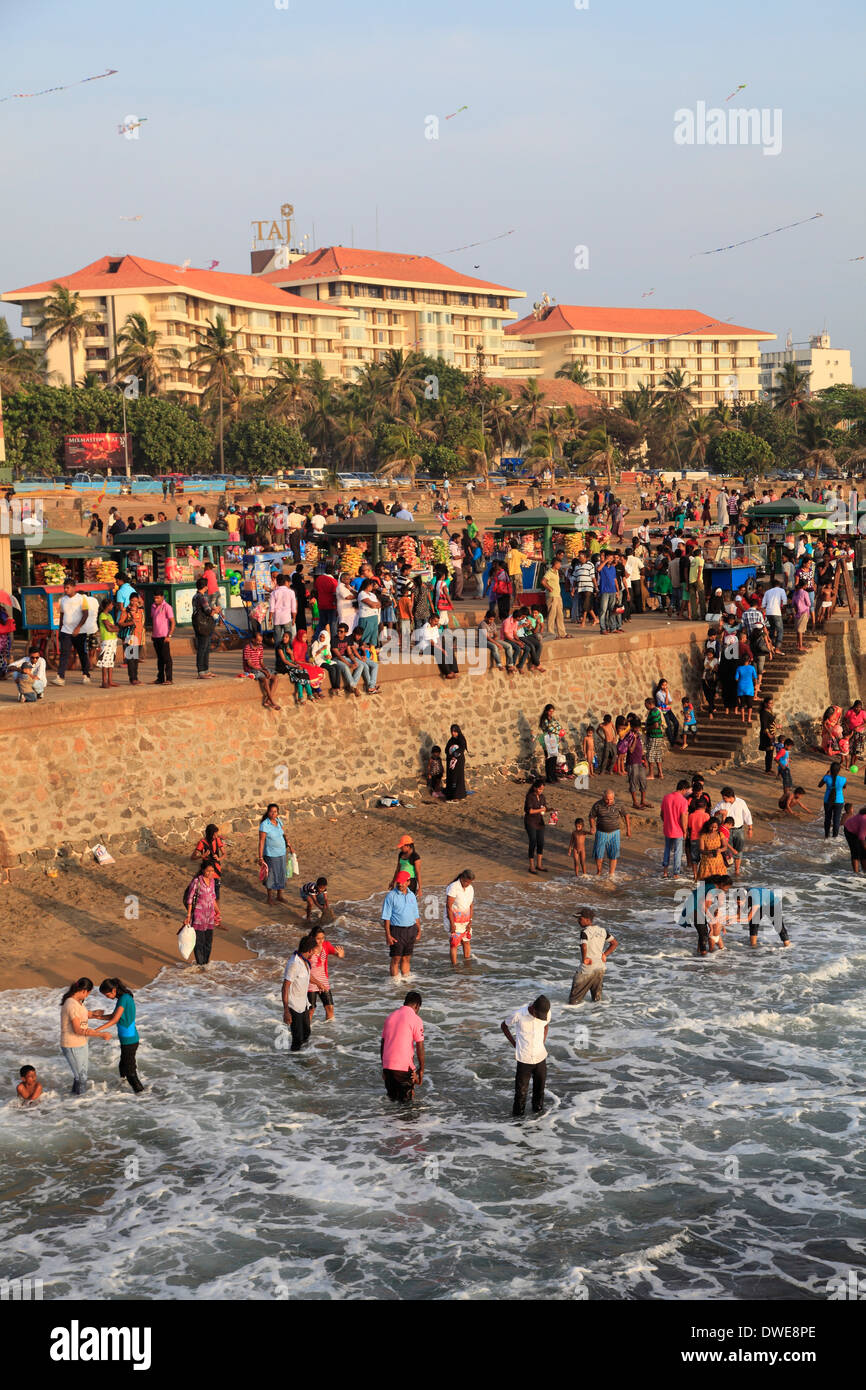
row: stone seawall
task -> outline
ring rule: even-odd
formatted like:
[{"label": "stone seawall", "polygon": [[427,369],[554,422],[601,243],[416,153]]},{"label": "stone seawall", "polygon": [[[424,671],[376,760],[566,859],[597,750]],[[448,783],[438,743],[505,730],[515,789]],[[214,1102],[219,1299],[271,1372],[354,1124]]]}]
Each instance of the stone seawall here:
[{"label": "stone seawall", "polygon": [[[469,783],[542,765],[536,739],[541,707],[551,701],[567,730],[570,747],[579,747],[588,719],[642,708],[658,677],[667,676],[673,695],[697,694],[705,626],[677,623],[603,638],[596,635],[545,644],[543,674],[508,677],[497,671],[444,682],[433,669],[396,666],[381,667],[382,695],[293,706],[284,691],[285,707],[277,714],[263,710],[249,682],[229,679],[113,693],[104,704],[100,692],[73,704],[0,707],[0,751],[5,778],[0,811],[0,868],[16,872],[34,861],[83,855],[100,840],[118,854],[165,844],[180,848],[210,820],[228,824],[238,833],[252,829],[269,800],[284,804],[290,820],[360,810],[383,791],[416,795],[424,756],[432,743],[445,744],[452,723],[460,724],[467,739]],[[835,623],[825,642],[814,647],[777,699],[777,710],[804,745],[812,742],[825,705],[856,699],[861,671],[861,623]]]}]

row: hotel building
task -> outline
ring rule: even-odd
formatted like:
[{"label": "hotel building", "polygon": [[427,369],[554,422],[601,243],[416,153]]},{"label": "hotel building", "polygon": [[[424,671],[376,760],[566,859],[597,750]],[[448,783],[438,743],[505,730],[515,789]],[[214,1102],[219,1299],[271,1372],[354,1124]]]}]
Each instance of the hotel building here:
[{"label": "hotel building", "polygon": [[326,306],[343,312],[340,376],[353,381],[358,367],[381,360],[389,349],[418,350],[438,357],[470,374],[478,366],[478,353],[482,353],[484,374],[520,376],[536,365],[539,354],[529,345],[512,345],[505,335],[506,326],[517,317],[508,300],[525,297],[525,292],[470,277],[426,256],[332,246],[301,255],[281,246],[272,255],[254,250],[252,264],[262,281],[315,303],[317,312]]},{"label": "hotel building", "polygon": [[609,405],[618,405],[623,393],[644,383],[657,390],[666,372],[673,369],[685,370],[696,392],[695,405],[703,412],[722,401],[757,401],[760,390],[760,343],[777,335],[726,323],[694,310],[633,309],[552,304],[537,306],[534,313],[506,327],[505,333],[515,344],[515,356],[524,348],[537,353],[535,374],[549,379],[565,364],[581,364],[589,370],[588,388]]},{"label": "hotel building", "polygon": [[829,334],[824,333],[812,336],[807,344],[789,344],[783,351],[769,351],[762,353],[760,361],[760,388],[769,395],[771,387],[777,385],[776,376],[787,363],[795,363],[800,370],[811,374],[807,386],[807,395],[812,395],[831,386],[842,384],[851,385],[853,381],[850,350],[832,349]]},{"label": "hotel building", "polygon": [[[110,380],[109,362],[117,354],[116,342],[130,313],[143,313],[151,329],[160,332],[159,348],[175,348],[180,354],[177,363],[164,363],[164,391],[182,399],[195,400],[204,389],[199,375],[190,365],[207,320],[221,314],[232,330],[240,330],[236,346],[243,354],[244,376],[251,389],[260,389],[277,357],[288,357],[303,364],[319,359],[330,377],[340,376],[343,346],[342,326],[348,315],[345,309],[329,304],[319,305],[282,290],[257,276],[188,269],[131,256],[105,257],[69,275],[58,277],[56,283],[80,295],[81,306],[95,317],[73,355],[76,381],[91,373],[103,384]],[[69,357],[67,341],[58,341],[48,348],[36,331],[46,302],[56,292],[53,280],[2,293],[2,301],[19,304],[23,311],[22,325],[34,332],[27,346],[46,352],[50,380],[69,384]]]}]

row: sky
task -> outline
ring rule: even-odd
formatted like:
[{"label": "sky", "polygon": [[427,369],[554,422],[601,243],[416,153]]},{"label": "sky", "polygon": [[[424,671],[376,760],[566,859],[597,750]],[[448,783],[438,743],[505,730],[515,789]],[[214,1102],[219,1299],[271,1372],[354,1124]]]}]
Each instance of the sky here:
[{"label": "sky", "polygon": [[[819,8],[794,0],[706,5],[619,0],[534,0],[531,5],[509,0],[303,4],[298,0],[150,0],[143,6],[96,0],[35,0],[27,7],[0,0],[0,97],[68,83],[115,68],[116,75],[42,96],[0,101],[0,285],[4,291],[71,272],[105,254],[129,253],[171,262],[248,272],[252,220],[276,218],[285,201],[296,207],[296,235],[309,245],[377,245],[383,250],[432,255],[467,273],[527,292],[511,304],[522,316],[544,292],[561,303],[696,309],[744,325],[802,342],[826,328],[835,346],[852,349],[855,382],[866,385],[866,258],[863,163],[865,7],[856,0],[831,0]],[[702,101],[707,108],[758,107],[781,139],[780,152],[766,155],[760,143],[677,144],[673,133]],[[823,218],[712,256],[699,253],[814,216]],[[134,140],[117,133],[128,116],[147,117]],[[17,333],[19,311],[1,307]]]}]

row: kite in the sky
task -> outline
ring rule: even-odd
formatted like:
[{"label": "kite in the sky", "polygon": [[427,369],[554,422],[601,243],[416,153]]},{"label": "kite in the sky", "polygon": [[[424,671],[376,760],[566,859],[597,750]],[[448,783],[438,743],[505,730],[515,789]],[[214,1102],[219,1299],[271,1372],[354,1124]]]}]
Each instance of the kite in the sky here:
[{"label": "kite in the sky", "polygon": [[217,260],[212,260],[206,268],[206,270],[210,271],[217,267],[221,263]]},{"label": "kite in the sky", "polygon": [[735,89],[725,100],[726,102],[731,100],[738,92],[746,88],[748,84],[744,83],[738,85]]},{"label": "kite in the sky", "polygon": [[655,287],[649,291],[642,293],[641,298],[649,297],[655,293]]},{"label": "kite in the sky", "polygon": [[851,258],[847,258],[847,263],[849,263],[866,259],[866,256],[861,255],[856,257]]},{"label": "kite in the sky", "polygon": [[189,269],[191,264],[191,259],[187,258],[182,264],[183,265],[176,267],[177,273],[182,273]]},{"label": "kite in the sky", "polygon": [[690,258],[722,252],[765,238],[823,217],[822,213],[818,212],[809,218],[785,225],[739,242],[711,249],[698,253],[693,253]]},{"label": "kite in the sky", "polygon": [[445,254],[451,254],[480,245],[488,244],[489,242],[505,238],[515,233],[516,229],[510,229],[510,230],[491,238],[462,246],[457,248],[450,248]]},{"label": "kite in the sky", "polygon": [[127,123],[118,125],[118,134],[125,135],[132,132],[141,126],[149,118],[137,118]]},{"label": "kite in the sky", "polygon": [[21,99],[34,97],[68,89],[74,86],[101,79],[116,74],[118,70],[110,69],[102,73],[75,82],[30,93],[15,93],[0,99],[0,103],[13,99]]},{"label": "kite in the sky", "polygon": [[447,120],[451,119],[458,114],[464,110],[469,109],[467,105],[463,105],[454,112],[444,118]]},{"label": "kite in the sky", "polygon": [[142,220],[143,215],[139,214],[140,215],[128,216],[120,216],[120,220],[131,222],[136,222]]}]

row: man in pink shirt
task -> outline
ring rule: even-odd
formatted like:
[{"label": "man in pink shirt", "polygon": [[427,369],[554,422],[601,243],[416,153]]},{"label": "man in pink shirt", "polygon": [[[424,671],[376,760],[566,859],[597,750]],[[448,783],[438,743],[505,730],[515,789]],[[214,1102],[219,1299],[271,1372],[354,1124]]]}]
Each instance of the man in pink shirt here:
[{"label": "man in pink shirt", "polygon": [[[414,1099],[414,1086],[422,1084],[424,1072],[424,1032],[420,1014],[422,998],[419,992],[413,990],[406,995],[402,1006],[390,1014],[384,1024],[380,1046],[384,1082],[389,1099],[393,1101],[406,1102]],[[417,1051],[417,1067],[414,1059]]]},{"label": "man in pink shirt", "polygon": [[688,824],[688,800],[683,793],[688,790],[690,785],[688,779],[679,779],[675,791],[668,793],[662,798],[660,814],[662,820],[665,839],[665,846],[663,860],[663,878],[667,878],[669,865],[672,877],[679,877],[682,862],[683,846]]},{"label": "man in pink shirt", "polygon": [[173,684],[173,666],[170,643],[176,625],[172,606],[166,601],[163,589],[156,589],[151,610],[152,632],[153,643],[157,658],[157,676],[154,684]]}]

